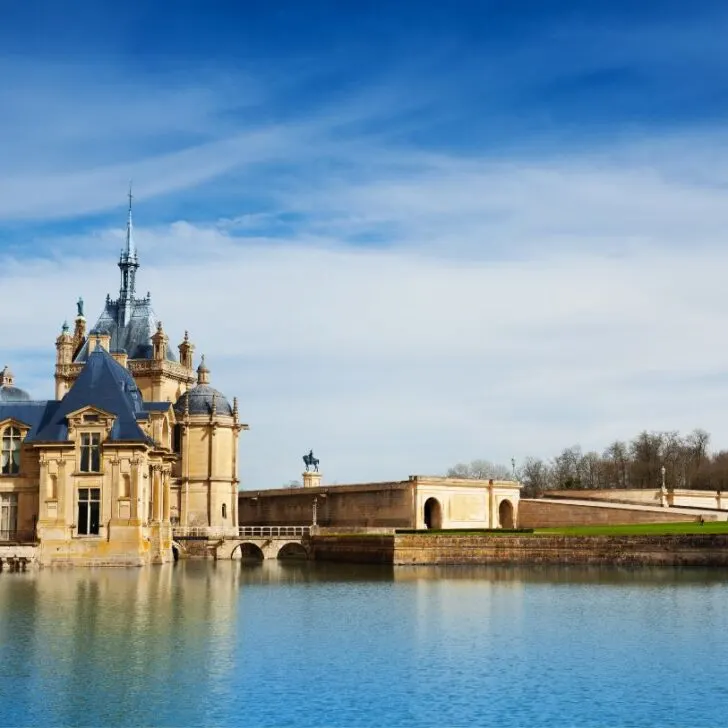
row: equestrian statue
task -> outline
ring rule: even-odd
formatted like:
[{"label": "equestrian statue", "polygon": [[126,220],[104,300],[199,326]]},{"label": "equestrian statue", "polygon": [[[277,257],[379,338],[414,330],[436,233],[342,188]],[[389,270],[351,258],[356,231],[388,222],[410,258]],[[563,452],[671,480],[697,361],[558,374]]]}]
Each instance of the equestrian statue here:
[{"label": "equestrian statue", "polygon": [[314,471],[317,472],[319,471],[318,464],[319,466],[319,459],[315,458],[311,449],[308,454],[303,455],[303,460],[305,464],[306,472],[309,472],[309,467],[313,467]]}]

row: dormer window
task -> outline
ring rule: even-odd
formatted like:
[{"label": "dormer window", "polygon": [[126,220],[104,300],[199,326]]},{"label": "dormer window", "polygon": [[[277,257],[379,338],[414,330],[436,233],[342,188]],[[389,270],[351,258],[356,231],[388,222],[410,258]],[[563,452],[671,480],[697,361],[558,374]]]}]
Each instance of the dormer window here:
[{"label": "dormer window", "polygon": [[1,471],[3,475],[18,474],[20,469],[21,434],[20,430],[16,427],[10,426],[5,429],[2,436]]},{"label": "dormer window", "polygon": [[80,466],[79,470],[82,472],[100,472],[100,439],[101,437],[99,433],[82,433],[80,444]]}]

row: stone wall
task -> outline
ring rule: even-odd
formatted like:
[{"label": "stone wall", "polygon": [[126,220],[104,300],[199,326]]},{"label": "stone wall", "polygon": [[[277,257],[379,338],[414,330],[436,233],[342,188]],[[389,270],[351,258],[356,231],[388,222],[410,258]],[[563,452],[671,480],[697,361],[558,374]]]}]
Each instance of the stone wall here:
[{"label": "stone wall", "polygon": [[391,536],[313,536],[312,541],[312,553],[315,560],[357,563],[391,563],[397,565],[421,565],[514,564],[521,565],[554,564],[694,566],[728,566],[728,535],[721,534],[658,536],[586,536],[588,537],[443,534],[400,534]]},{"label": "stone wall", "polygon": [[349,563],[377,563],[390,564],[394,563],[394,551],[395,537],[383,535],[340,535],[332,536],[315,536],[311,538],[311,552],[313,560],[342,562]]},{"label": "stone wall", "polygon": [[577,564],[689,566],[728,566],[728,535],[718,534],[661,536],[631,536],[627,537],[601,536],[576,537],[544,536],[485,536],[413,535],[394,536],[394,564]]},{"label": "stone wall", "polygon": [[251,491],[239,493],[239,526],[262,525],[306,525],[313,523],[313,504],[316,497],[316,516],[317,524],[325,527],[330,525],[356,527],[413,527],[413,502],[412,485],[405,483],[398,483],[387,486],[337,486],[329,488],[302,488],[261,492],[257,495]]},{"label": "stone wall", "polygon": [[[519,527],[526,528],[592,525],[607,525],[672,522],[687,522],[699,520],[700,515],[696,513],[678,511],[671,509],[662,509],[645,507],[566,502],[544,499],[521,499],[519,510]],[[715,520],[715,515],[704,515],[705,520]]]},{"label": "stone wall", "polygon": [[407,480],[345,485],[304,487],[255,491],[242,491],[238,494],[239,510],[239,525],[305,525],[314,523],[314,503],[316,511],[316,525],[323,526],[370,528],[374,527],[409,528],[512,528],[517,524],[520,485],[512,481],[490,481],[414,475]]}]

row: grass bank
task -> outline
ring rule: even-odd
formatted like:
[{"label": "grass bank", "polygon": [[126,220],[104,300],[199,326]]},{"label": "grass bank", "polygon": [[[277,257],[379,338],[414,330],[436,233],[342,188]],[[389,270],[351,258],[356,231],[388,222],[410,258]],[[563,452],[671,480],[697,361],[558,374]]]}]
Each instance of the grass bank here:
[{"label": "grass bank", "polygon": [[702,525],[697,522],[678,522],[676,523],[664,523],[613,525],[558,527],[534,529],[534,535],[585,536],[620,536],[643,535],[653,536],[666,535],[699,534],[728,534],[728,522],[706,522]]}]

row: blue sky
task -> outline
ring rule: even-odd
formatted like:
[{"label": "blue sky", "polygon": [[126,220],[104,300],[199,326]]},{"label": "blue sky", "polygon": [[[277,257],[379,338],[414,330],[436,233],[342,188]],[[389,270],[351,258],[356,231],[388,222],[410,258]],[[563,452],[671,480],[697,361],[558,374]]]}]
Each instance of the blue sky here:
[{"label": "blue sky", "polygon": [[92,319],[119,283],[115,260],[122,240],[126,186],[133,177],[141,289],[151,291],[157,312],[175,342],[186,327],[211,366],[214,384],[239,400],[251,427],[241,450],[245,487],[264,487],[299,477],[300,455],[313,446],[331,483],[442,472],[457,460],[547,456],[575,442],[596,450],[642,429],[711,429],[716,447],[727,447],[728,349],[720,333],[728,323],[722,292],[728,260],[728,132],[728,7],[718,2],[541,2],[307,2],[3,3],[0,31],[0,283],[3,293],[4,356],[20,383],[40,398],[52,395],[53,339],[80,294]]}]

